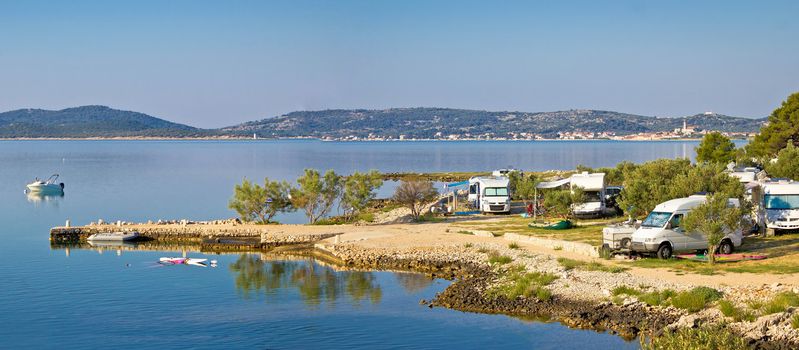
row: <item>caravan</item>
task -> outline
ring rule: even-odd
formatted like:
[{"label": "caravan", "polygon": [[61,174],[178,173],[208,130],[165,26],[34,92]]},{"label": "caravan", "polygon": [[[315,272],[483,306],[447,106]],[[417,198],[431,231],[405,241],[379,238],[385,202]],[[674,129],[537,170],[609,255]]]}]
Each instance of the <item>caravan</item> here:
[{"label": "caravan", "polygon": [[[704,234],[697,232],[687,232],[681,226],[683,217],[689,212],[706,201],[707,197],[703,195],[693,195],[686,198],[680,198],[667,201],[657,205],[641,224],[639,228],[632,234],[631,250],[638,253],[653,253],[661,259],[669,259],[675,251],[703,250],[708,248],[708,241]],[[729,254],[742,243],[742,232],[740,229],[733,232],[728,232],[719,245],[718,251],[723,254]],[[729,199],[728,205],[736,207],[740,205],[737,199]]]},{"label": "caravan", "polygon": [[469,179],[469,188],[468,199],[470,203],[482,213],[510,213],[510,203],[511,205],[509,186],[509,179],[505,177],[473,177]]},{"label": "caravan", "polygon": [[606,208],[605,195],[606,197],[605,177],[605,173],[594,173],[582,172],[571,176],[570,183],[571,189],[578,187],[583,190],[585,196],[585,200],[584,204],[576,205],[573,209],[574,216],[578,218],[593,218],[600,217],[605,215]]},{"label": "caravan", "polygon": [[774,180],[761,183],[753,198],[758,205],[758,221],[762,227],[766,229],[768,235],[773,235],[779,231],[790,230],[799,230],[799,182],[791,180]]}]

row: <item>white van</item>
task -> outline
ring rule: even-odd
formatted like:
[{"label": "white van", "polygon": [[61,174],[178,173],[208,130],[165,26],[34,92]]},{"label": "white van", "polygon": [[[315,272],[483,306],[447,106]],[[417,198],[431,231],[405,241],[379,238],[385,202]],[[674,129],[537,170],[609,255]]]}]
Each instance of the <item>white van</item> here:
[{"label": "white van", "polygon": [[511,202],[509,188],[509,179],[505,177],[474,177],[469,179],[469,190],[468,199],[470,203],[482,213],[510,213],[510,206]]},{"label": "white van", "polygon": [[[705,235],[698,232],[686,232],[681,226],[682,218],[693,209],[706,201],[707,197],[703,195],[694,195],[689,197],[670,200],[658,205],[654,209],[641,224],[639,228],[632,234],[631,251],[639,253],[655,253],[658,258],[669,259],[674,251],[687,251],[708,249],[708,243]],[[740,247],[742,240],[742,232],[740,229],[726,235],[720,243],[718,250],[721,254],[731,254],[735,247]],[[729,205],[736,207],[740,205],[737,199],[729,199]]]}]

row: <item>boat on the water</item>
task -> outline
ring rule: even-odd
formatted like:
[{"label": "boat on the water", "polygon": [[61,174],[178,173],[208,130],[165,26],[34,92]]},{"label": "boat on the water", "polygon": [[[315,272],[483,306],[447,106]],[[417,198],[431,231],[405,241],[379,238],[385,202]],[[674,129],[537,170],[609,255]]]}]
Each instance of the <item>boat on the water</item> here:
[{"label": "boat on the water", "polygon": [[208,267],[205,263],[208,259],[191,258],[173,257],[163,257],[159,259],[159,263],[166,265],[175,265],[182,264],[198,266],[203,267]]},{"label": "boat on the water", "polygon": [[59,176],[58,174],[53,174],[46,180],[41,180],[37,178],[32,182],[26,185],[27,189],[31,192],[42,193],[63,193],[64,183],[58,183],[56,182]]},{"label": "boat on the water", "polygon": [[86,240],[92,242],[94,241],[119,242],[123,242],[135,240],[139,237],[139,233],[136,231],[132,231],[128,232],[116,232],[98,233],[90,235]]}]

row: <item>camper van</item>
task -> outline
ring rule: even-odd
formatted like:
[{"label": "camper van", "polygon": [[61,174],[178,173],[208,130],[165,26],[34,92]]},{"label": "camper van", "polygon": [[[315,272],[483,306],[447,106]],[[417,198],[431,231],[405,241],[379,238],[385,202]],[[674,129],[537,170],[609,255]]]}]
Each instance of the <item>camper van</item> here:
[{"label": "camper van", "polygon": [[[689,197],[670,200],[660,204],[651,212],[632,235],[631,250],[638,253],[648,254],[653,253],[661,259],[668,259],[674,251],[687,251],[708,249],[707,239],[704,234],[696,232],[686,232],[681,226],[681,222],[684,216],[693,209],[706,201],[707,197],[703,195],[694,195]],[[731,254],[735,247],[740,247],[742,240],[742,234],[741,229],[727,234],[722,240],[718,249],[721,254]],[[729,205],[738,207],[740,204],[737,199],[729,199]]]},{"label": "camper van", "polygon": [[483,213],[510,213],[510,202],[509,179],[505,177],[474,177],[469,179],[469,187],[468,200],[476,208]]},{"label": "camper van", "polygon": [[761,183],[757,201],[759,205],[758,216],[758,220],[761,225],[764,225],[769,235],[773,235],[779,231],[792,230],[799,230],[799,182],[791,180],[777,180]]},{"label": "camper van", "polygon": [[606,189],[605,184],[605,173],[592,173],[584,172],[582,173],[571,175],[570,182],[571,189],[578,187],[584,191],[585,198],[585,202],[579,205],[574,206],[573,211],[574,216],[578,218],[594,218],[603,216],[606,210],[605,193]]}]

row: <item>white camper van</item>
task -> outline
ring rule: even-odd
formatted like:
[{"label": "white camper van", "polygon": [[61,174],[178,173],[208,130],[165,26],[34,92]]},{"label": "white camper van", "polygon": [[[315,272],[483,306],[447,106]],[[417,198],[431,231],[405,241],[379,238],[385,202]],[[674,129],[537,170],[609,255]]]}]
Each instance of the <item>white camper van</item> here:
[{"label": "white camper van", "polygon": [[[707,238],[704,234],[696,232],[686,232],[681,226],[681,222],[684,216],[693,209],[706,201],[707,197],[703,195],[694,195],[689,197],[670,200],[660,204],[649,214],[632,236],[631,250],[638,253],[655,253],[658,258],[668,259],[674,251],[704,250],[708,248]],[[726,235],[722,240],[718,249],[721,254],[730,254],[737,247],[741,245],[742,239],[741,229]],[[729,199],[729,206],[740,206],[737,199]]]},{"label": "white camper van", "polygon": [[509,179],[505,177],[474,177],[469,179],[469,189],[468,200],[475,208],[484,213],[510,213],[510,202]]},{"label": "white camper van", "polygon": [[605,177],[605,173],[591,173],[585,172],[572,175],[570,179],[570,185],[572,189],[579,187],[584,191],[586,201],[582,204],[574,206],[573,211],[575,217],[580,218],[594,218],[604,216],[606,208],[605,197],[606,196]]},{"label": "white camper van", "polygon": [[788,180],[778,180],[761,183],[760,189],[762,200],[758,200],[759,203],[758,220],[766,229],[770,235],[777,233],[777,231],[790,230],[799,230],[799,182]]}]

